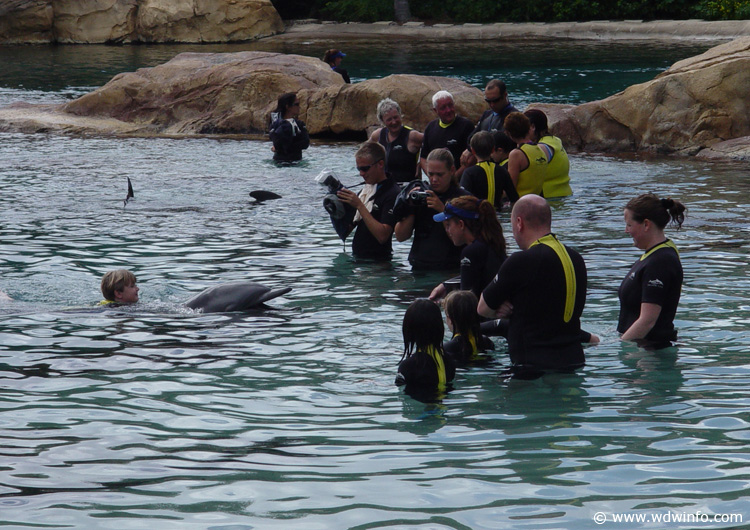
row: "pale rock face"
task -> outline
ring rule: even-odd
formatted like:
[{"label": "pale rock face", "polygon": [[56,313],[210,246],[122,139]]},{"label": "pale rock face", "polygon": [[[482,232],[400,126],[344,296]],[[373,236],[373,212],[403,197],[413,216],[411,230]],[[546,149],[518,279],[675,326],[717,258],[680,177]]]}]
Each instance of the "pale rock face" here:
[{"label": "pale rock face", "polygon": [[32,43],[55,42],[66,43],[143,42],[226,42],[251,40],[275,34],[284,30],[283,23],[270,0],[4,0],[0,6],[0,43]]},{"label": "pale rock face", "polygon": [[[552,131],[574,150],[616,152],[644,150],[665,153],[695,154],[720,142],[742,137],[750,136],[750,37],[745,37],[713,48],[702,54],[677,63],[651,81],[631,87],[605,99],[576,106],[533,105],[547,112]],[[718,152],[739,152],[733,143],[733,149]]]}]

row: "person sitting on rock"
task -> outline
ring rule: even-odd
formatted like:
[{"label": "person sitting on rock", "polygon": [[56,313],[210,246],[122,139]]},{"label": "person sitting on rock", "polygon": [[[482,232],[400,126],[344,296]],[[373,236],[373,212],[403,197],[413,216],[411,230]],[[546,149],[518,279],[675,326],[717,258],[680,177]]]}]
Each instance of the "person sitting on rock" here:
[{"label": "person sitting on rock", "polygon": [[273,143],[274,160],[280,162],[289,162],[301,160],[303,150],[308,148],[310,143],[309,135],[304,123],[298,118],[300,111],[300,102],[295,93],[286,93],[279,97],[277,107],[272,116],[273,120],[270,129],[270,137]]},{"label": "person sitting on rock", "polygon": [[351,83],[347,70],[340,66],[342,59],[347,55],[341,51],[337,49],[330,49],[326,51],[323,61],[330,65],[332,70],[340,74],[343,78],[346,83]]}]

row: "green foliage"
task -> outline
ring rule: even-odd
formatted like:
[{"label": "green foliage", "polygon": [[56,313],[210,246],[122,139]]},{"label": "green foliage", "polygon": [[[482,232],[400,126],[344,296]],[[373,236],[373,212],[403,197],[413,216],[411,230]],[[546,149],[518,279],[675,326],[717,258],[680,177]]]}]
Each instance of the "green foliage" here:
[{"label": "green foliage", "polygon": [[[480,23],[503,22],[543,22],[638,19],[644,20],[702,18],[714,20],[741,19],[750,19],[750,0],[555,0],[544,2],[510,0],[409,0],[411,12],[415,19],[431,22]],[[393,0],[313,0],[309,3],[310,15],[332,20],[370,22],[395,19]],[[296,0],[274,0],[275,3],[292,2]]]}]

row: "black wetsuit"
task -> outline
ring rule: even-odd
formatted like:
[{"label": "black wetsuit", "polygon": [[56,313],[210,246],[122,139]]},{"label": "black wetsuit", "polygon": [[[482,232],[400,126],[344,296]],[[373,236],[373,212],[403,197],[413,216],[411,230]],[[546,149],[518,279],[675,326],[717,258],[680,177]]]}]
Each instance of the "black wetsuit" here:
[{"label": "black wetsuit", "polygon": [[403,126],[396,139],[392,142],[388,142],[388,129],[383,127],[379,136],[378,142],[386,149],[386,161],[385,170],[390,176],[398,182],[410,182],[416,178],[417,164],[419,160],[419,153],[412,153],[408,151],[408,144],[409,134],[413,129]]},{"label": "black wetsuit", "polygon": [[471,133],[469,137],[469,141],[474,134],[481,131],[495,132],[496,131],[504,131],[503,123],[506,117],[513,112],[520,112],[510,103],[498,113],[495,113],[493,110],[489,109],[484,112],[480,118],[476,126]]},{"label": "black wetsuit", "polygon": [[421,154],[421,158],[426,158],[431,151],[437,148],[447,148],[452,154],[454,158],[454,164],[457,169],[460,165],[460,158],[463,152],[468,146],[468,138],[474,128],[470,120],[457,115],[453,122],[447,127],[441,127],[439,119],[434,120],[429,123],[425,129]]},{"label": "black wetsuit", "polygon": [[488,246],[485,242],[476,238],[473,242],[465,246],[461,252],[460,259],[460,278],[461,290],[470,290],[479,298],[486,287],[490,284],[500,268],[504,260],[499,257],[493,249]]},{"label": "black wetsuit", "polygon": [[342,77],[344,79],[345,83],[351,83],[350,78],[346,69],[345,69],[341,67],[335,66],[331,69],[335,72],[339,73]]},{"label": "black wetsuit", "polygon": [[646,336],[646,340],[660,345],[676,340],[677,334],[673,324],[680,297],[683,278],[683,271],[679,256],[674,248],[662,243],[645,252],[642,258],[634,264],[620,286],[618,292],[620,303],[620,313],[617,331],[624,334],[639,317],[642,303],[652,303],[661,306],[661,311],[655,325]]},{"label": "black wetsuit", "polygon": [[476,342],[476,352],[470,352],[466,347],[460,335],[454,335],[451,340],[444,343],[443,347],[446,357],[451,357],[454,362],[457,366],[462,366],[477,360],[477,353],[484,352],[495,349],[495,345],[489,337],[480,334]]},{"label": "black wetsuit", "polygon": [[[568,301],[566,286],[567,282],[562,262],[556,251],[545,244],[533,244],[529,249],[512,254],[503,264],[494,280],[483,292],[484,299],[489,308],[497,309],[507,299],[514,307],[510,318],[507,339],[511,362],[518,368],[531,369],[571,369],[584,365],[584,356],[581,340],[580,318],[585,303],[587,282],[587,275],[584,261],[578,253],[569,247],[564,247],[570,260],[575,281],[575,290]],[[565,320],[567,308],[570,312],[569,319]]]},{"label": "black wetsuit", "polygon": [[[398,385],[406,384],[408,386],[420,387],[430,389],[438,389],[439,381],[436,365],[432,358],[425,352],[418,350],[418,351],[402,360],[398,367],[398,374],[395,382]],[[446,355],[442,356],[445,368],[446,382],[452,381],[455,376],[455,365],[452,359]]]},{"label": "black wetsuit", "polygon": [[466,169],[462,175],[460,185],[479,198],[489,200],[489,184],[487,172],[485,166],[489,169],[494,178],[494,190],[493,205],[497,210],[501,209],[504,191],[511,203],[518,200],[518,194],[506,167],[490,161],[485,161],[477,164]]},{"label": "black wetsuit", "polygon": [[[434,221],[433,216],[438,212],[424,205],[419,205],[415,213],[413,242],[409,255],[409,262],[415,270],[457,269],[459,265],[462,247],[456,247],[447,235],[442,223]],[[438,194],[438,198],[445,204],[451,199],[464,195],[472,195],[462,187],[452,184],[450,188],[443,194]]]},{"label": "black wetsuit", "polygon": [[[381,244],[370,231],[363,220],[358,222],[352,243],[352,252],[355,257],[380,260],[389,260],[392,256],[392,240],[390,236],[385,243]],[[395,227],[396,221],[392,211],[394,202],[400,191],[398,184],[390,178],[386,178],[385,180],[377,184],[376,191],[372,199],[373,203],[371,214],[380,223]]]},{"label": "black wetsuit", "polygon": [[270,139],[272,140],[275,150],[273,158],[277,161],[297,161],[302,159],[302,150],[309,148],[310,139],[308,132],[303,121],[294,119],[295,125],[284,119],[278,119],[271,125],[270,132]]}]

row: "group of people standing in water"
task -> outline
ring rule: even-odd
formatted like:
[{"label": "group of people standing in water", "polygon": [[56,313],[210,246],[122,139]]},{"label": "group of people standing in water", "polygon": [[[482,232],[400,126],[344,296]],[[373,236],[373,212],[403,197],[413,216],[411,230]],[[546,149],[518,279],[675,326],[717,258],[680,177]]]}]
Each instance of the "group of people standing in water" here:
[{"label": "group of people standing in water", "polygon": [[[580,320],[585,305],[587,282],[586,264],[580,253],[560,242],[552,230],[550,200],[570,196],[569,158],[560,139],[549,133],[546,114],[535,108],[520,113],[510,102],[505,84],[498,80],[488,82],[484,92],[489,108],[475,124],[457,114],[452,94],[442,90],[433,95],[432,108],[437,117],[421,133],[403,124],[399,103],[387,98],[378,103],[377,115],[381,125],[357,151],[354,160],[365,185],[359,194],[342,188],[337,197],[351,209],[347,234],[354,230],[353,254],[356,258],[391,259],[393,234],[399,242],[413,239],[408,259],[414,270],[460,271],[458,277],[435,286],[428,298],[416,300],[407,309],[403,323],[404,353],[396,381],[415,388],[443,389],[454,378],[455,368],[476,361],[480,352],[494,348],[490,335],[506,337],[513,376],[531,377],[549,370],[571,371],[584,365],[583,344],[599,342],[598,337],[581,329]],[[634,340],[657,349],[677,339],[673,323],[680,294],[683,274],[677,248],[663,233],[669,223],[681,226],[686,208],[678,201],[645,193],[628,202],[624,209],[626,231],[643,254],[619,286],[620,314],[617,328],[624,340]],[[520,251],[508,257],[504,235],[497,214],[505,205],[511,205],[510,224]],[[451,340],[443,343],[443,324],[438,304],[444,299],[445,320],[453,335]]]}]

